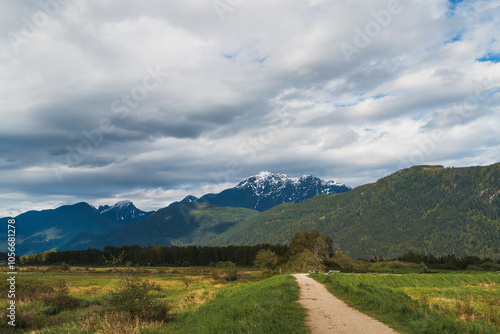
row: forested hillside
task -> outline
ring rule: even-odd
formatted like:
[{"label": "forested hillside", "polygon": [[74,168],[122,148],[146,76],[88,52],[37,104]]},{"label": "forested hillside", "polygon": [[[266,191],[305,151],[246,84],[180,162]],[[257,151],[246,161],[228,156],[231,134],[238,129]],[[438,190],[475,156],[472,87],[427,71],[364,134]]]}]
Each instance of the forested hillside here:
[{"label": "forested hillside", "polygon": [[161,209],[150,216],[140,221],[131,223],[109,233],[97,235],[88,231],[83,232],[58,249],[61,250],[85,249],[91,247],[102,249],[106,246],[138,245],[142,246],[159,245],[211,245],[213,239],[244,220],[259,213],[254,210],[228,207],[224,208],[216,207],[210,204],[201,202],[181,203]]},{"label": "forested hillside", "polygon": [[398,256],[410,250],[420,253],[436,255],[454,253],[461,256],[468,255],[476,255],[484,257],[500,257],[500,163],[486,167],[454,168],[445,168],[438,166],[418,166],[399,171],[372,184],[365,185],[343,194],[317,196],[311,199],[298,204],[284,204],[255,216],[236,226],[215,241],[218,244],[232,243],[236,244],[275,243],[289,242],[296,231],[317,229],[332,237],[337,247],[355,257],[370,257],[375,255],[387,257]]},{"label": "forested hillside", "polygon": [[89,247],[102,248],[109,245],[120,246],[137,244],[142,246],[155,245],[197,245],[201,246],[254,245],[262,243],[277,244],[289,243],[296,232],[316,229],[333,238],[335,247],[354,257],[397,257],[409,251],[434,255],[455,254],[459,256],[474,256],[500,258],[500,163],[489,167],[445,168],[438,166],[419,166],[399,171],[374,183],[358,187],[346,193],[330,195],[321,195],[297,204],[283,204],[261,213],[253,210],[238,208],[222,208],[200,202],[177,204],[160,210],[144,220],[130,224],[110,233],[98,235],[88,232],[83,233],[60,249],[85,249]]}]

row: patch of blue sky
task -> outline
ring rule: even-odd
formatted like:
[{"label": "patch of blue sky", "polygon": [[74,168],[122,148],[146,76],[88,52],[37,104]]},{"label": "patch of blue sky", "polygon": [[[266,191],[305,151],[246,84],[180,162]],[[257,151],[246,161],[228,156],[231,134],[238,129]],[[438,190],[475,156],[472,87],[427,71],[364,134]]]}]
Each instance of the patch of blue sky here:
[{"label": "patch of blue sky", "polygon": [[445,40],[445,44],[449,44],[457,42],[462,41],[462,36],[463,38],[462,32],[458,34],[453,36],[453,37],[446,41]]},{"label": "patch of blue sky", "polygon": [[378,94],[374,96],[371,97],[376,100],[379,99],[383,98],[389,95],[390,94],[384,94],[380,93],[382,94]]},{"label": "patch of blue sky", "polygon": [[342,108],[354,106],[358,104],[363,101],[355,101],[357,102],[350,103],[346,103],[344,104],[340,103],[336,103],[334,104],[335,108]]},{"label": "patch of blue sky", "polygon": [[369,132],[374,132],[377,130],[370,128],[365,128],[364,131]]},{"label": "patch of blue sky", "polygon": [[230,60],[235,58],[236,56],[236,54],[222,54],[223,57]]},{"label": "patch of blue sky", "polygon": [[486,62],[499,63],[500,61],[500,53],[488,53],[480,58],[476,58],[476,61],[481,62]]},{"label": "patch of blue sky", "polygon": [[258,59],[257,58],[257,62],[262,64],[263,63],[269,58],[269,56],[265,56],[265,57]]},{"label": "patch of blue sky", "polygon": [[337,108],[342,108],[347,107],[354,106],[364,101],[366,98],[364,93],[355,93],[350,95],[352,96],[350,97],[357,98],[357,100],[353,102],[347,103],[334,103],[334,107]]},{"label": "patch of blue sky", "polygon": [[497,89],[491,89],[487,91],[481,93],[480,98],[480,100],[485,100],[499,93],[500,93],[500,88],[495,88]]},{"label": "patch of blue sky", "polygon": [[464,1],[465,0],[448,0],[449,4],[448,9],[447,16],[453,16],[457,7],[460,3]]}]

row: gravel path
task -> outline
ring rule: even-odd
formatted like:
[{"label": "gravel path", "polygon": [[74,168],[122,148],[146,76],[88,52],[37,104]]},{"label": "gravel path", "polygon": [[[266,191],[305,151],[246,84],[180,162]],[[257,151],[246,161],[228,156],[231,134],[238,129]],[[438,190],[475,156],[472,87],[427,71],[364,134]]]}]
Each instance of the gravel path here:
[{"label": "gravel path", "polygon": [[312,334],[335,333],[344,334],[355,334],[360,333],[381,334],[398,333],[376,320],[360,312],[349,307],[342,301],[335,297],[327,290],[325,286],[317,282],[305,274],[294,274],[297,280],[300,288],[300,298],[299,302],[308,310],[308,316],[309,326]]}]

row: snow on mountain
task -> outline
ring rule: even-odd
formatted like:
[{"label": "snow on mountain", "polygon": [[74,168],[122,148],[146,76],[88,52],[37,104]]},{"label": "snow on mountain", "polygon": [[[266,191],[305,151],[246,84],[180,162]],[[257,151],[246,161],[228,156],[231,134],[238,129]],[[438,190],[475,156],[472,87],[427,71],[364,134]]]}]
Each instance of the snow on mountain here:
[{"label": "snow on mountain", "polygon": [[340,188],[344,188],[351,189],[351,188],[332,180],[324,180],[310,175],[306,175],[296,178],[289,177],[288,175],[279,173],[273,173],[265,171],[241,181],[236,187],[238,189],[250,189],[258,196],[268,196],[274,193],[278,193],[283,190],[295,190],[295,193],[293,197],[301,196],[304,190],[310,190],[316,193],[316,195],[323,194],[330,194],[339,192]]},{"label": "snow on mountain", "polygon": [[199,200],[191,196],[186,197],[182,202],[200,201],[210,203],[217,206],[225,206],[251,208],[260,211],[264,211],[277,205],[288,202],[297,203],[320,194],[331,194],[349,191],[351,188],[345,185],[332,180],[323,180],[307,174],[297,178],[292,178],[285,174],[264,171],[256,175],[248,177],[240,182],[236,187],[227,189],[218,194],[209,194],[202,196]]},{"label": "snow on mountain", "polygon": [[114,206],[103,205],[98,207],[97,211],[100,215],[110,220],[118,223],[124,225],[134,221],[137,221],[145,218],[154,212],[145,212],[135,207],[135,206],[132,202],[127,200],[117,202]]},{"label": "snow on mountain", "polygon": [[187,196],[180,202],[185,203],[194,202],[198,201],[198,198],[194,196],[190,195]]}]

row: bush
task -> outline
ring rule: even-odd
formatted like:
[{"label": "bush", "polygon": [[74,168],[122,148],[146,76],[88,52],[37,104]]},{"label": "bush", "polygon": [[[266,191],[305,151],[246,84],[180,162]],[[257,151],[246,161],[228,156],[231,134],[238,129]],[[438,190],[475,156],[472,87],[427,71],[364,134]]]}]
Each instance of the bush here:
[{"label": "bush", "polygon": [[237,280],[238,275],[237,271],[236,264],[230,261],[225,261],[227,262],[218,262],[216,266],[217,268],[212,273],[212,275],[213,279],[218,280],[234,281]]},{"label": "bush", "polygon": [[122,286],[109,293],[108,298],[109,304],[117,311],[126,313],[132,318],[137,317],[143,320],[160,321],[167,319],[170,308],[164,300],[161,300],[150,293],[154,286],[147,281],[142,280],[137,276],[131,276],[130,275],[122,277]]},{"label": "bush", "polygon": [[64,272],[69,272],[71,271],[71,267],[67,264],[66,263],[62,263],[61,265],[54,266],[50,266],[48,269],[48,271],[55,272],[61,271]]},{"label": "bush", "polygon": [[192,283],[193,283],[193,279],[185,276],[184,276],[180,279],[181,281],[181,282],[185,284],[186,288],[187,290]]},{"label": "bush", "polygon": [[60,312],[66,309],[72,309],[78,306],[78,301],[76,298],[69,295],[69,290],[66,283],[62,280],[58,280],[53,287],[53,290],[49,293],[43,294],[41,297],[41,301],[46,304],[52,307],[52,313],[55,314]]},{"label": "bush", "polygon": [[301,253],[291,257],[287,265],[290,271],[295,272],[305,272],[324,271],[326,267],[325,266],[320,258],[312,253],[311,251],[307,249]]},{"label": "bush", "polygon": [[253,263],[257,267],[263,269],[261,270],[267,271],[273,269],[277,266],[278,260],[278,258],[275,252],[274,252],[269,249],[261,249],[257,254],[255,259]]},{"label": "bush", "polygon": [[351,258],[341,252],[335,252],[330,258],[325,261],[329,268],[334,269],[341,270],[342,272],[346,272],[365,273],[369,270],[370,264],[364,261],[351,259]]}]

